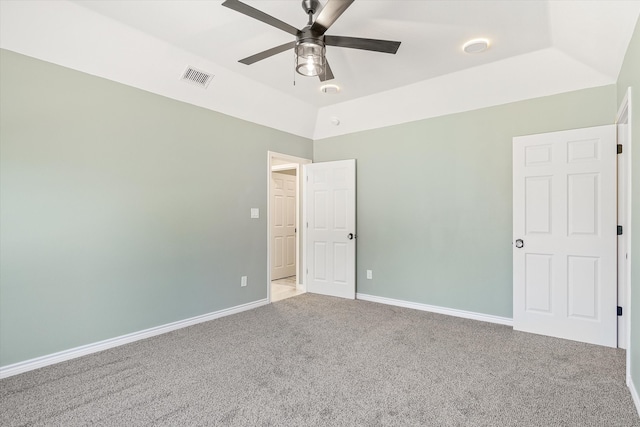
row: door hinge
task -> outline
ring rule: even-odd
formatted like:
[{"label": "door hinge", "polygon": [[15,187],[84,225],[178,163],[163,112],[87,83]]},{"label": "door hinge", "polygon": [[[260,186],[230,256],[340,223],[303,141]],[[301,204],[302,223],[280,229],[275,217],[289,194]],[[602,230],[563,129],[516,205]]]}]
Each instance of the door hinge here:
[{"label": "door hinge", "polygon": [[306,269],[306,275],[310,274],[309,273],[308,269]]},{"label": "door hinge", "polygon": [[617,316],[622,316],[623,312],[623,308],[621,306],[617,306]]},{"label": "door hinge", "polygon": [[308,221],[306,224],[306,228],[309,228],[309,224]]},{"label": "door hinge", "polygon": [[622,235],[623,233],[623,226],[619,225],[617,227],[617,235]]},{"label": "door hinge", "polygon": [[622,144],[617,144],[617,154],[619,154],[623,153],[623,148]]},{"label": "door hinge", "polygon": [[309,181],[309,177],[307,174],[306,179],[307,183]]}]

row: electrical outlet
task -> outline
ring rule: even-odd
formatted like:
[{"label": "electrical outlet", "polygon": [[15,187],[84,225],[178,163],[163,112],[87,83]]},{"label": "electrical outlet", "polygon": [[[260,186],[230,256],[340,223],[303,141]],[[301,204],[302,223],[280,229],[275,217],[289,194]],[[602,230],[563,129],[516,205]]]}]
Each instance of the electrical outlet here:
[{"label": "electrical outlet", "polygon": [[241,287],[246,287],[247,285],[247,276],[241,276]]},{"label": "electrical outlet", "polygon": [[366,278],[368,279],[372,279],[372,270],[366,270]]}]

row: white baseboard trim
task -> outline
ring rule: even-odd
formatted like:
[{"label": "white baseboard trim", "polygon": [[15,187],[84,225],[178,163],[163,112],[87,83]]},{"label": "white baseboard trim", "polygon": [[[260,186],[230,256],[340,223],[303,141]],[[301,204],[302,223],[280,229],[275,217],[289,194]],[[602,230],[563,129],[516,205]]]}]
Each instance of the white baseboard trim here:
[{"label": "white baseboard trim", "polygon": [[0,367],[0,379],[6,378],[15,375],[36,369],[94,353],[133,342],[212,320],[234,314],[253,309],[268,304],[267,299],[257,301],[182,320],[113,338],[47,355],[5,366]]},{"label": "white baseboard trim", "polygon": [[640,416],[640,396],[636,387],[631,377],[629,377],[627,381],[627,384],[629,389],[637,411]]},{"label": "white baseboard trim", "polygon": [[513,327],[513,319],[497,316],[461,310],[424,304],[388,298],[365,294],[357,293],[356,295],[356,299],[373,302],[430,312],[453,316],[463,318],[487,322],[509,326]]}]

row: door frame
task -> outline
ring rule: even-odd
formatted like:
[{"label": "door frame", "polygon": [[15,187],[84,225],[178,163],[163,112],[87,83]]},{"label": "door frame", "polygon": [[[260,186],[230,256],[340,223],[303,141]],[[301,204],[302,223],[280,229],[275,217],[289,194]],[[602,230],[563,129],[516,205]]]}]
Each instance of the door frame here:
[{"label": "door frame", "polygon": [[[631,382],[630,362],[630,327],[631,309],[630,305],[631,297],[631,264],[632,260],[631,251],[631,191],[632,167],[631,163],[632,153],[632,124],[631,120],[632,116],[632,91],[629,86],[624,96],[616,116],[616,125],[627,124],[627,133],[625,141],[625,145],[619,159],[623,162],[624,168],[625,176],[620,176],[620,169],[618,169],[618,186],[622,187],[622,191],[618,191],[618,194],[622,194],[623,200],[618,200],[618,207],[623,207],[622,223],[623,229],[623,234],[617,238],[623,240],[622,245],[625,249],[627,257],[626,262],[623,254],[618,253],[618,271],[622,271],[624,276],[624,295],[621,301],[619,293],[618,305],[623,307],[625,335],[626,361],[626,383],[628,386]],[[618,141],[620,141],[620,136],[618,133]]]},{"label": "door frame", "polygon": [[302,165],[312,163],[311,159],[302,158],[276,152],[267,151],[267,212],[266,214],[267,220],[267,302],[271,303],[271,237],[271,186],[272,168],[280,166],[286,166],[286,170],[296,169],[296,228],[298,232],[296,239],[296,275],[297,281],[296,285],[300,290],[305,291],[306,287],[304,281],[304,277],[301,273],[302,268],[300,260],[304,260],[304,245],[301,244],[301,237],[304,238],[304,232],[300,226],[302,193]]}]

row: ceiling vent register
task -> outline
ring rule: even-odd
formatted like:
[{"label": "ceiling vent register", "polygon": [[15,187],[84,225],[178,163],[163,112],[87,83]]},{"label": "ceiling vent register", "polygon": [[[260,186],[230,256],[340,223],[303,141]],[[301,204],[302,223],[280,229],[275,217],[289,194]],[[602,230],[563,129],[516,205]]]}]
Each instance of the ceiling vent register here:
[{"label": "ceiling vent register", "polygon": [[203,88],[207,88],[212,79],[213,79],[214,75],[194,68],[190,66],[188,66],[182,75],[181,80],[198,86]]}]

